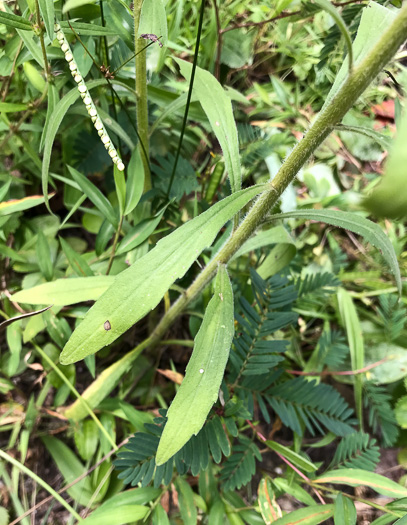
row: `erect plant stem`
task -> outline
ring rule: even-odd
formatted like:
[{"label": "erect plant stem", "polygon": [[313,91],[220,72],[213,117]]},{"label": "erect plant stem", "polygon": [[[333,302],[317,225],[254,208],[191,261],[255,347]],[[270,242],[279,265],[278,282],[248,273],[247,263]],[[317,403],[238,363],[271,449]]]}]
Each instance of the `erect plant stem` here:
[{"label": "erect plant stem", "polygon": [[[288,157],[269,186],[258,198],[240,225],[213,259],[202,271],[196,279],[169,309],[149,337],[123,358],[104,371],[107,376],[114,370],[115,378],[119,376],[121,370],[123,374],[144,348],[155,346],[163,337],[176,318],[182,313],[190,302],[199,294],[215,275],[219,264],[226,264],[248,238],[254,233],[257,228],[266,218],[286,188],[295,178],[298,172],[312,154],[327,137],[378,74],[407,38],[407,4],[400,11],[397,17],[364,60],[356,67],[332,100],[318,116],[310,128]],[[94,406],[92,399],[98,389],[95,381],[83,395],[89,404]],[[69,410],[73,412],[80,409],[76,402]],[[105,390],[104,395],[108,395],[110,391]]]},{"label": "erect plant stem", "polygon": [[138,135],[141,143],[140,151],[143,163],[145,176],[144,188],[144,192],[148,191],[152,187],[151,182],[151,177],[149,163],[149,149],[148,126],[147,84],[146,58],[145,41],[139,38],[138,35],[140,21],[141,11],[143,0],[134,0],[134,25],[136,77],[137,110],[136,108],[137,118]]}]

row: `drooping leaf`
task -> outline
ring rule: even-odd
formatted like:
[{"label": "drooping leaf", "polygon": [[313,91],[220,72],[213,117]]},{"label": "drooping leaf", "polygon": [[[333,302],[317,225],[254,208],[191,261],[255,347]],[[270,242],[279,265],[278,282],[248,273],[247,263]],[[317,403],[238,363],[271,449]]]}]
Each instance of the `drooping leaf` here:
[{"label": "drooping leaf", "polygon": [[30,288],[19,291],[12,296],[14,302],[39,305],[46,304],[51,304],[63,306],[91,300],[97,300],[114,282],[115,276],[99,276],[95,277],[83,277],[64,279],[59,279]]},{"label": "drooping leaf", "polygon": [[[184,275],[205,247],[211,245],[222,225],[230,219],[255,196],[263,190],[265,186],[255,186],[232,195],[214,205],[208,210],[185,224],[169,235],[159,241],[154,249],[137,261],[128,269],[117,276],[114,283],[89,311],[66,345],[61,355],[61,363],[69,364],[95,352],[112,342],[155,307],[168,289],[176,280]],[[112,329],[106,331],[103,325],[107,319]]]},{"label": "drooping leaf", "polygon": [[[226,168],[230,181],[232,193],[240,190],[242,181],[237,131],[230,99],[226,94],[222,87],[212,74],[198,67],[195,72],[194,91],[205,112],[222,149]],[[192,64],[179,59],[175,59],[179,65],[183,76],[189,79],[192,71]]]},{"label": "drooping leaf", "polygon": [[212,406],[216,402],[228,357],[234,331],[233,302],[233,293],[226,269],[222,264],[218,270],[213,296],[206,309],[204,319],[195,340],[194,349],[186,370],[186,374],[176,395],[167,413],[168,420],[165,427],[158,447],[156,461],[157,465],[163,464],[184,446],[191,437],[200,431]]},{"label": "drooping leaf", "polygon": [[401,277],[396,255],[393,247],[389,239],[380,227],[375,223],[367,219],[356,214],[337,210],[331,210],[326,209],[322,210],[301,210],[275,215],[271,218],[294,218],[312,220],[329,224],[343,228],[363,236],[366,241],[379,248],[394,275],[399,293],[401,294]]}]

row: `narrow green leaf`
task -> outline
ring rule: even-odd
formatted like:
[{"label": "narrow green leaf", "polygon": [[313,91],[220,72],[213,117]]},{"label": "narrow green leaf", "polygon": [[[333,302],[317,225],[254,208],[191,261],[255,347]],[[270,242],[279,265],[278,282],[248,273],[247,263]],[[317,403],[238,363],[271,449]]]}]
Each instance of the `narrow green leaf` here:
[{"label": "narrow green leaf", "polygon": [[324,473],[322,476],[314,480],[315,483],[322,484],[327,483],[331,484],[346,485],[354,487],[359,486],[366,486],[385,496],[396,498],[407,497],[407,488],[383,476],[376,473],[370,472],[360,469],[339,469]]},{"label": "narrow green leaf", "polygon": [[144,242],[154,232],[160,221],[163,215],[164,210],[158,214],[154,217],[144,220],[139,223],[131,230],[125,235],[120,244],[116,252],[117,256],[118,255],[129,252],[128,251],[132,250]]},{"label": "narrow green leaf", "polygon": [[32,31],[33,29],[30,21],[20,16],[11,13],[7,13],[0,10],[0,24],[4,24],[10,27],[27,31]]},{"label": "narrow green leaf", "polygon": [[153,34],[158,37],[162,37],[161,41],[165,45],[168,39],[167,18],[165,8],[165,2],[162,0],[144,0],[142,5],[140,23],[138,33],[139,38],[141,34]]},{"label": "narrow green leaf", "polygon": [[32,288],[19,291],[12,296],[14,302],[39,305],[48,304],[63,306],[91,300],[97,300],[113,283],[116,277],[112,276],[99,276],[95,277],[83,277],[64,279],[58,279],[52,282],[41,284]]},{"label": "narrow green leaf", "polygon": [[54,7],[54,0],[39,0],[40,13],[44,21],[46,31],[49,38],[52,43],[54,36],[54,22],[55,18]]},{"label": "narrow green leaf", "polygon": [[117,165],[114,165],[114,177],[117,197],[119,205],[120,216],[123,216],[126,197],[126,184],[124,175],[123,171],[118,170]]},{"label": "narrow green leaf", "polygon": [[79,254],[71,247],[67,241],[66,242],[61,236],[59,239],[62,248],[74,273],[80,277],[89,276],[93,276],[94,273],[89,266],[83,257]]},{"label": "narrow green leaf", "polygon": [[131,213],[137,205],[143,193],[144,183],[144,168],[139,148],[135,148],[128,166],[126,186],[126,201],[124,215]]},{"label": "narrow green leaf", "polygon": [[[397,13],[370,0],[369,5],[364,8],[356,37],[353,44],[354,67],[358,66],[372,49],[379,40],[384,32],[391,24],[397,15]],[[349,66],[349,59],[347,55],[336,77],[333,85],[325,101],[322,111],[329,104],[345,82],[348,76]]]},{"label": "narrow green leaf", "polygon": [[[41,438],[47,450],[52,457],[63,477],[66,483],[70,483],[86,472],[86,468],[77,458],[71,449],[61,441],[54,437],[49,436],[45,436]],[[93,492],[89,476],[84,478],[66,491],[72,498],[80,504],[86,506],[92,496]]]},{"label": "narrow green leaf", "polygon": [[[231,101],[220,84],[211,73],[202,69],[197,66],[196,70],[193,90],[195,93],[205,112],[222,149],[225,165],[230,181],[232,193],[240,190],[242,181],[237,129],[233,114]],[[192,71],[192,64],[180,59],[175,59],[179,65],[182,73],[185,78],[189,79]]]},{"label": "narrow green leaf", "polygon": [[407,196],[406,173],[405,168],[407,161],[407,111],[404,112],[397,130],[397,134],[385,166],[385,172],[378,184],[364,202],[365,206],[377,217],[388,217],[394,219],[401,219],[407,217]]},{"label": "narrow green leaf", "polygon": [[[211,245],[221,227],[259,193],[265,189],[265,185],[259,185],[238,192],[217,203],[208,210],[182,226],[158,242],[154,249],[138,260],[128,269],[117,276],[114,283],[89,311],[68,342],[61,355],[61,363],[68,364],[77,361],[111,343],[157,305],[165,293],[174,282],[185,274],[204,248]],[[112,329],[106,331],[103,325],[108,319]]]},{"label": "narrow green leaf", "polygon": [[282,493],[288,494],[292,496],[297,500],[309,506],[315,504],[315,502],[309,493],[297,483],[293,482],[291,479],[281,478],[273,478],[272,482]]},{"label": "narrow green leaf", "polygon": [[270,245],[277,244],[289,244],[293,245],[295,244],[293,239],[283,225],[279,225],[270,229],[261,231],[244,243],[242,246],[231,259],[232,260],[251,251]]},{"label": "narrow green leaf", "polygon": [[108,220],[117,230],[118,226],[118,218],[111,204],[99,189],[88,179],[73,167],[67,166],[75,182],[80,186],[82,190],[96,207],[102,214],[104,218]]},{"label": "narrow green leaf", "polygon": [[352,41],[351,36],[347,27],[343,19],[338,10],[334,5],[327,0],[314,0],[316,4],[320,6],[324,10],[331,15],[337,25],[345,40],[348,52],[348,57],[347,55],[349,73],[351,73],[353,68],[353,52]]},{"label": "narrow green leaf", "polygon": [[292,243],[280,243],[272,248],[262,263],[257,269],[257,273],[265,280],[274,275],[287,266],[294,257],[296,253],[296,246]]},{"label": "narrow green leaf", "polygon": [[70,24],[78,35],[89,36],[116,36],[117,32],[113,29],[108,27],[101,26],[94,24],[78,22],[74,22],[60,21],[60,25],[65,33],[72,32]]},{"label": "narrow green leaf", "polygon": [[[0,102],[0,113],[18,112],[26,110],[28,106],[25,104],[20,103],[16,103]],[[0,14],[1,16],[1,11]]]},{"label": "narrow green leaf", "polygon": [[315,472],[318,467],[308,460],[299,454],[295,452],[289,448],[278,443],[274,441],[269,440],[265,442],[266,446],[283,456],[296,466],[302,470],[306,472]]},{"label": "narrow green leaf", "polygon": [[52,280],[53,276],[53,264],[51,256],[51,252],[49,244],[45,236],[42,231],[39,231],[36,246],[36,251],[38,264],[41,272],[47,281]]},{"label": "narrow green leaf", "polygon": [[273,525],[318,525],[319,523],[326,522],[333,514],[333,505],[314,505],[290,512],[282,517],[273,522]]},{"label": "narrow green leaf", "polygon": [[274,215],[272,219],[279,218],[294,218],[312,220],[326,223],[346,229],[362,236],[368,242],[379,249],[394,275],[399,293],[401,295],[401,280],[400,271],[396,255],[393,247],[389,239],[380,227],[375,223],[361,216],[352,213],[335,210],[325,210],[302,210],[286,213]]},{"label": "narrow green leaf", "polygon": [[[344,289],[339,287],[337,295],[339,308],[342,320],[346,330],[351,358],[352,370],[358,370],[364,367],[364,347],[363,334],[358,315],[350,294]],[[363,377],[359,374],[354,377],[354,390],[356,410],[362,429],[363,427],[362,394],[363,382]]]},{"label": "narrow green leaf", "polygon": [[334,525],[355,525],[357,518],[357,514],[355,506],[352,500],[346,497],[341,494],[338,494],[334,506]]},{"label": "narrow green leaf", "polygon": [[[44,61],[39,42],[34,39],[34,33],[23,30],[17,29],[16,31],[24,43],[25,46],[33,58],[37,63],[40,67],[43,72],[44,70]],[[26,60],[30,60],[28,56]],[[45,86],[45,80],[44,83]]]},{"label": "narrow green leaf", "polygon": [[[16,200],[15,199],[0,203],[0,217],[12,214],[18,212],[26,210],[44,203],[46,198],[43,196],[35,195]],[[47,198],[52,198],[55,194],[50,194]]]},{"label": "narrow green leaf", "polygon": [[43,150],[46,133],[49,125],[50,119],[55,107],[59,100],[58,90],[54,83],[48,83],[47,104],[47,109],[46,118],[43,130],[41,136],[40,144],[39,149],[40,153]]},{"label": "narrow green leaf", "polygon": [[182,522],[185,525],[196,525],[198,517],[197,512],[194,501],[194,494],[192,489],[188,483],[182,478],[178,477],[175,483],[177,490],[178,494],[178,498]]},{"label": "narrow green leaf", "polygon": [[166,424],[158,446],[156,464],[161,465],[167,461],[186,444],[189,439],[200,431],[206,420],[207,415],[218,397],[220,386],[224,373],[234,332],[234,323],[233,292],[225,266],[221,265],[218,270],[213,296],[206,309],[204,318],[195,340],[194,349],[186,369],[185,376],[177,393],[167,413],[168,420]]}]

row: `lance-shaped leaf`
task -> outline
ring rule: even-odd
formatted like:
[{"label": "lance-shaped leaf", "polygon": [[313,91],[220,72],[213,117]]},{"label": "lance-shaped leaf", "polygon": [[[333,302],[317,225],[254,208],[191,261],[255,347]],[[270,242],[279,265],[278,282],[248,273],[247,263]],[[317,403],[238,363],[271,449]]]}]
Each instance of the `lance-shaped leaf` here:
[{"label": "lance-shaped leaf", "polygon": [[159,443],[155,464],[160,465],[166,462],[184,446],[191,437],[199,432],[205,423],[207,415],[217,399],[221,383],[228,358],[234,331],[234,319],[233,296],[232,288],[224,265],[220,265],[215,284],[214,294],[206,309],[204,319],[195,339],[194,349],[187,367],[185,377],[167,413],[168,420]]},{"label": "lance-shaped leaf", "polygon": [[325,523],[333,514],[333,505],[328,504],[326,505],[315,505],[303,508],[290,512],[282,517],[273,522],[273,525],[317,525],[321,523]]},{"label": "lance-shaped leaf", "polygon": [[[195,72],[194,91],[205,112],[222,149],[224,157],[225,165],[230,181],[232,193],[240,190],[242,181],[237,131],[236,124],[234,119],[231,101],[220,84],[212,74],[198,67]],[[179,65],[183,76],[189,79],[192,71],[192,64],[179,59],[175,59]]]},{"label": "lance-shaped leaf", "polygon": [[[259,185],[237,192],[214,205],[208,210],[182,226],[158,242],[155,248],[138,260],[128,269],[117,276],[113,284],[102,296],[89,311],[64,348],[60,358],[61,364],[70,364],[96,352],[101,348],[110,344],[157,305],[165,293],[176,279],[183,277],[203,249],[211,245],[221,227],[248,203],[252,198],[265,189],[267,185]],[[109,326],[108,331],[104,326]]]},{"label": "lance-shaped leaf", "polygon": [[277,214],[272,217],[272,219],[283,218],[293,218],[313,220],[326,223],[346,229],[362,236],[368,242],[379,249],[394,275],[399,293],[401,294],[401,277],[396,254],[392,245],[389,239],[380,227],[375,223],[365,218],[354,213],[346,212],[335,210],[323,209],[325,210],[300,210],[287,213]]}]

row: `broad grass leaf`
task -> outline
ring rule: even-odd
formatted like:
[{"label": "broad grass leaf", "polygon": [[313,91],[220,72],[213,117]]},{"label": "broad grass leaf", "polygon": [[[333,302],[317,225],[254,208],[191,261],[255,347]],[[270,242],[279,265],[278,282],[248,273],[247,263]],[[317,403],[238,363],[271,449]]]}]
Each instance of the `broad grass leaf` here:
[{"label": "broad grass leaf", "polygon": [[44,21],[46,31],[49,38],[51,42],[53,41],[54,31],[54,21],[55,17],[54,10],[54,0],[39,0],[39,6],[41,15]]},{"label": "broad grass leaf", "polygon": [[325,210],[302,210],[286,213],[274,215],[271,219],[283,218],[294,218],[312,220],[326,223],[346,229],[362,236],[368,242],[379,249],[394,275],[398,290],[400,295],[402,286],[400,271],[396,255],[393,247],[389,239],[380,227],[375,223],[365,218],[353,213],[336,210]]},{"label": "broad grass leaf", "polygon": [[326,505],[314,505],[290,512],[272,523],[275,525],[317,525],[320,523],[326,522],[333,514],[333,504],[328,504]]},{"label": "broad grass leaf", "polygon": [[[358,370],[364,367],[364,347],[363,334],[356,308],[349,293],[344,288],[339,288],[337,295],[339,309],[343,323],[347,333],[348,342],[350,351],[352,370]],[[362,410],[362,393],[363,381],[362,376],[359,374],[354,377],[354,390],[356,411],[361,422],[363,417]]]},{"label": "broad grass leaf", "polygon": [[12,296],[13,300],[18,303],[39,305],[48,304],[52,304],[58,306],[64,306],[90,300],[96,301],[113,283],[116,277],[112,276],[97,276],[95,277],[77,277],[57,280],[19,291]]},{"label": "broad grass leaf", "polygon": [[80,522],[81,524],[92,525],[100,525],[102,522],[111,525],[122,525],[136,522],[140,520],[143,520],[150,511],[150,508],[145,506],[139,505],[130,504],[117,507],[105,508],[102,506],[95,510],[91,515]]},{"label": "broad grass leaf", "polygon": [[319,484],[323,483],[342,485],[346,485],[354,487],[359,486],[365,486],[369,487],[381,495],[397,498],[407,497],[407,488],[379,474],[359,469],[339,469],[326,472],[321,476],[314,480],[314,482]]},{"label": "broad grass leaf", "polygon": [[270,482],[269,478],[266,477],[261,480],[259,484],[258,491],[258,501],[261,513],[265,524],[270,525],[276,521],[277,519],[282,517],[282,512],[276,500],[276,497]]},{"label": "broad grass leaf", "polygon": [[[387,8],[380,5],[372,1],[364,8],[356,37],[353,44],[354,67],[359,65],[379,40],[384,32],[391,24],[397,15],[394,11],[391,11]],[[349,69],[349,59],[347,55],[336,77],[333,85],[325,101],[322,111],[329,104],[345,82],[347,78]]]},{"label": "broad grass leaf", "polygon": [[312,462],[301,455],[295,452],[289,448],[271,440],[265,442],[266,446],[283,456],[296,466],[302,470],[306,472],[315,472],[318,467],[312,463]]},{"label": "broad grass leaf", "polygon": [[350,498],[343,496],[343,494],[338,494],[334,506],[334,525],[355,525],[357,518],[357,514],[355,506],[353,502]]},{"label": "broad grass leaf", "polygon": [[[44,195],[47,195],[49,175],[49,168],[53,143],[62,121],[69,108],[80,98],[80,94],[77,88],[75,87],[64,96],[56,105],[49,120],[49,124],[46,130],[44,141],[44,149],[42,165],[42,186]],[[93,80],[87,83],[88,91],[99,86],[106,85],[106,79],[101,79],[99,80]],[[121,82],[113,80],[112,83],[120,86],[129,89],[126,85]],[[46,196],[45,202],[49,210],[48,198]],[[81,24],[83,25],[92,27],[92,24]],[[73,24],[75,29],[79,24]],[[82,33],[85,34],[94,34],[92,33]],[[61,27],[64,25],[61,21]]]},{"label": "broad grass leaf", "polygon": [[[0,203],[0,217],[12,214],[18,212],[26,210],[44,203],[45,201],[45,196],[35,195],[19,199],[15,199],[3,202]],[[48,199],[53,197],[55,193],[48,195]]]},{"label": "broad grass leaf", "polygon": [[19,103],[0,102],[0,112],[2,113],[17,112],[23,111],[27,109],[27,104]]},{"label": "broad grass leaf", "polygon": [[[212,74],[198,67],[196,69],[194,83],[194,91],[206,114],[222,150],[226,169],[229,177],[232,193],[240,190],[242,181],[238,139],[236,124],[234,119],[231,101],[220,84]],[[179,65],[182,75],[189,80],[192,70],[192,64],[180,59],[175,59]]]},{"label": "broad grass leaf", "polygon": [[70,166],[67,166],[73,178],[90,200],[102,214],[104,218],[108,220],[117,229],[119,223],[117,215],[111,204],[108,200],[98,188],[86,177],[74,168]]},{"label": "broad grass leaf", "polygon": [[140,21],[138,32],[138,38],[142,34],[153,34],[158,37],[162,37],[161,41],[165,44],[168,39],[167,18],[165,8],[165,2],[162,0],[144,0],[142,5]]},{"label": "broad grass leaf", "polygon": [[[60,358],[62,364],[69,364],[75,362],[111,343],[154,308],[175,280],[184,276],[189,268],[204,249],[212,244],[220,228],[238,212],[253,198],[268,186],[259,185],[238,192],[217,203],[208,210],[185,224],[158,242],[154,249],[138,260],[129,268],[117,276],[113,284],[89,311],[64,348]],[[106,331],[104,327],[107,319],[112,329]]]},{"label": "broad grass leaf", "polygon": [[0,23],[13,28],[28,31],[33,31],[32,25],[31,25],[30,21],[20,16],[10,13],[0,11]]},{"label": "broad grass leaf", "polygon": [[158,446],[156,464],[160,465],[166,462],[186,444],[192,436],[198,434],[205,422],[208,414],[213,405],[217,400],[234,333],[234,316],[233,293],[225,265],[220,265],[215,283],[214,294],[206,309],[204,318],[195,340],[194,349],[186,369],[185,376],[177,393],[167,413],[168,420],[166,424]]},{"label": "broad grass leaf", "polygon": [[123,505],[116,508],[110,508],[104,509],[102,505],[88,517],[81,521],[80,524],[93,525],[99,525],[102,523],[107,523],[110,525],[122,525],[137,522],[144,519],[150,511],[149,507],[138,505],[131,504],[127,505]]},{"label": "broad grass leaf", "polygon": [[394,142],[385,166],[385,172],[378,184],[364,202],[366,208],[372,212],[376,217],[388,217],[394,219],[401,219],[407,217],[407,191],[406,176],[407,154],[407,111],[404,111]]}]

